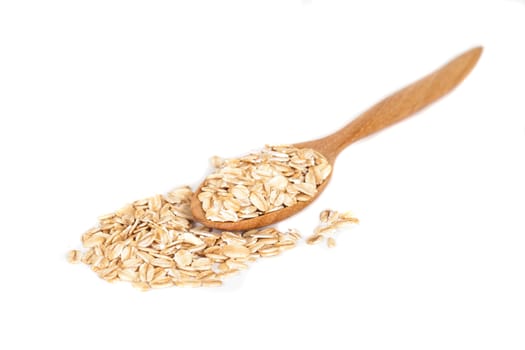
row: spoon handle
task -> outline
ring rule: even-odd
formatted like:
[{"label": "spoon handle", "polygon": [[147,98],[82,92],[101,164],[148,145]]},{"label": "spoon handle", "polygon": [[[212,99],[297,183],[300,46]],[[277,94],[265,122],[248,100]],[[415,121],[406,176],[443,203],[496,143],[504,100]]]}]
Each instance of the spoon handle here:
[{"label": "spoon handle", "polygon": [[458,85],[469,73],[475,65],[482,52],[482,47],[476,47],[455,58],[439,69],[430,74],[387,97],[362,114],[340,130],[323,139],[325,147],[324,154],[334,160],[337,154],[349,145],[357,141],[392,125],[410,116],[445,95]]}]

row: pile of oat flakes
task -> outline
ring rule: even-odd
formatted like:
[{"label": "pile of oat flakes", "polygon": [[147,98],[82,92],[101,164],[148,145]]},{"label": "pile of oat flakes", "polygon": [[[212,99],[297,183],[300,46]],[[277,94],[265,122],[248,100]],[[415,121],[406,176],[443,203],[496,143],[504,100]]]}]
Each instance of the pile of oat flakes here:
[{"label": "pile of oat flakes", "polygon": [[255,217],[292,206],[299,202],[309,201],[318,193],[317,189],[329,176],[332,168],[327,159],[315,150],[306,148],[298,148],[288,145],[271,146],[267,145],[262,151],[250,154],[240,158],[222,159],[216,157],[211,161],[216,170],[206,178],[198,197],[207,220],[222,222],[234,222]]}]

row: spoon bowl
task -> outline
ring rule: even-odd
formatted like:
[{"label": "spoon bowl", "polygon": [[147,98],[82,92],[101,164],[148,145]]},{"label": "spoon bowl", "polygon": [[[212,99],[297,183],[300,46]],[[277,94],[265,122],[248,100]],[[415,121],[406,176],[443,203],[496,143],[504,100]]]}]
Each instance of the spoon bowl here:
[{"label": "spoon bowl", "polygon": [[313,202],[326,187],[333,171],[336,158],[341,151],[351,144],[407,118],[452,91],[470,72],[476,64],[482,52],[482,47],[476,47],[463,53],[432,73],[396,92],[379,102],[341,129],[330,135],[316,140],[296,144],[292,145],[297,148],[307,148],[315,150],[324,156],[332,167],[332,172],[317,188],[316,194],[308,201],[298,202],[292,206],[284,208],[255,217],[233,222],[213,221],[207,219],[198,196],[201,191],[202,183],[192,197],[191,208],[194,218],[205,226],[218,229],[232,231],[247,230],[267,226],[289,217],[300,211]]}]

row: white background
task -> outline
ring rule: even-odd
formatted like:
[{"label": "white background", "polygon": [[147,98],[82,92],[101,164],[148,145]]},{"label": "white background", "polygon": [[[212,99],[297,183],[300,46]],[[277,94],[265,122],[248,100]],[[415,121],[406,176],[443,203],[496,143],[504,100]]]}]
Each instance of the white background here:
[{"label": "white background", "polygon": [[[224,1],[6,1],[0,2],[0,125],[2,242],[1,249],[0,348],[152,349],[159,348],[267,349],[276,348],[371,349],[525,349],[525,1],[319,1]],[[278,258],[263,259],[219,289],[170,289],[141,293],[124,284],[111,285],[99,279],[86,266],[66,264],[65,251],[80,247],[80,235],[96,222],[96,217],[131,201],[186,184],[197,185],[206,173],[210,155],[236,156],[270,143],[294,143],[332,133],[386,95],[433,70],[463,51],[479,44],[486,48],[476,69],[452,94],[405,122],[348,148],[339,156],[329,188],[309,209],[278,226],[283,229],[295,226],[306,235],[312,230],[322,209],[352,210],[361,220],[361,225],[338,234],[336,249],[304,244]]]}]

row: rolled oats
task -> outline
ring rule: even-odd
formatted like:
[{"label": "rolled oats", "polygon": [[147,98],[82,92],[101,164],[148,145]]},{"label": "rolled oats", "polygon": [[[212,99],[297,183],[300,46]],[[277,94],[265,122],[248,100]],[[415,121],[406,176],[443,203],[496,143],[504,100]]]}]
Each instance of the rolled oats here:
[{"label": "rolled oats", "polygon": [[248,218],[252,218],[287,207],[294,205],[298,202],[308,201],[317,195],[317,187],[327,179],[331,171],[331,166],[326,158],[319,153],[311,149],[301,149],[286,145],[280,146],[266,146],[260,153],[253,153],[240,158],[213,160],[212,163],[215,167],[215,172],[209,175],[204,182],[198,197],[207,219],[212,221],[235,222]]},{"label": "rolled oats", "polygon": [[[81,236],[84,252],[77,250],[68,251],[67,260],[72,263],[82,262],[88,265],[103,279],[109,282],[120,281],[130,282],[132,286],[142,291],[173,286],[190,287],[212,287],[222,285],[222,280],[238,273],[248,267],[248,263],[261,257],[278,255],[283,251],[293,247],[300,236],[295,230],[283,233],[273,228],[266,228],[238,233],[214,231],[196,223],[191,216],[190,207],[192,192],[189,187],[180,187],[163,196],[159,195],[146,199],[136,201],[113,213],[100,217],[98,226],[89,230]],[[238,197],[246,197],[245,190],[238,190]]]}]

